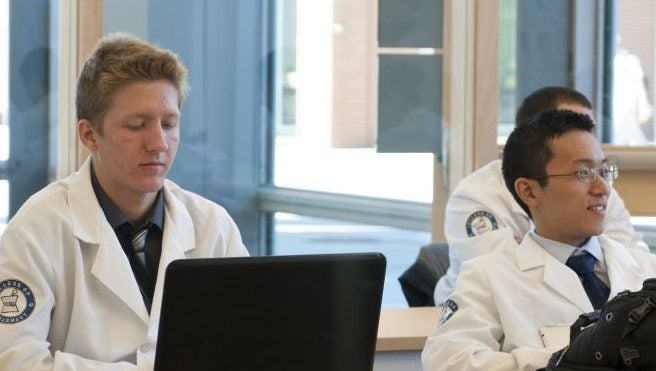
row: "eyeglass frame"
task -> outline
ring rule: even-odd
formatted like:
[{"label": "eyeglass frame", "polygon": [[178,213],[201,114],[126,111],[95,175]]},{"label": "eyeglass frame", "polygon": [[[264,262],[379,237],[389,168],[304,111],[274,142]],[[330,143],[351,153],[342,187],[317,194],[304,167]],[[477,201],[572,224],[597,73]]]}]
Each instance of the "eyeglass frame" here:
[{"label": "eyeglass frame", "polygon": [[[580,170],[567,173],[557,174],[547,174],[539,176],[531,177],[533,179],[538,180],[547,178],[551,177],[570,176],[577,177],[580,182],[585,183],[592,183],[596,180],[598,175],[605,181],[609,182],[617,179],[619,175],[619,166],[612,164],[606,164],[599,168],[593,168],[589,167],[581,169]],[[587,178],[583,173],[588,171],[592,174],[591,178]],[[608,175],[609,173],[609,178],[601,174],[604,170]]]}]

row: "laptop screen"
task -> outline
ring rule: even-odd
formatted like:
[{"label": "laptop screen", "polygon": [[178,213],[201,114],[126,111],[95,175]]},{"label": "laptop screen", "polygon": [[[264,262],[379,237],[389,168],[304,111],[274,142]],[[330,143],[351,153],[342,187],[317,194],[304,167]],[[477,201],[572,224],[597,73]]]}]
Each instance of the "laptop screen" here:
[{"label": "laptop screen", "polygon": [[384,255],[376,253],[348,254],[273,256],[179,260],[171,263],[166,272],[155,364],[155,371],[180,370],[300,370],[363,371],[372,369],[386,263]]}]

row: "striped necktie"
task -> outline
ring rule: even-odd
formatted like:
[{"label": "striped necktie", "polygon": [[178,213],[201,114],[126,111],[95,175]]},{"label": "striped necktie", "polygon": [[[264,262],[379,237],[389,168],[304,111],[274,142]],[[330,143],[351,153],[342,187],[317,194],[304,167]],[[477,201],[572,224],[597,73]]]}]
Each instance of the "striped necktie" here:
[{"label": "striped necktie", "polygon": [[149,230],[149,226],[146,226],[138,231],[132,236],[131,240],[131,244],[133,248],[134,255],[141,266],[147,273],[148,271],[146,262],[145,245],[147,235]]}]

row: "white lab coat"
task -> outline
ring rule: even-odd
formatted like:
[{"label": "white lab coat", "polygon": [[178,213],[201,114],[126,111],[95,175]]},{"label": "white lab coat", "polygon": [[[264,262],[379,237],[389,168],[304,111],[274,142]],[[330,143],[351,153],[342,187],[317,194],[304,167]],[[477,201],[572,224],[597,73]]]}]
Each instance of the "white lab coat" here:
[{"label": "white lab coat", "polygon": [[[571,325],[581,314],[594,310],[576,273],[552,256],[531,238],[526,237],[520,245],[490,253],[464,263],[454,293],[449,297],[459,308],[429,336],[422,354],[424,369],[428,371],[447,370],[482,370],[489,371],[512,370],[533,370],[545,366],[551,354],[566,344],[566,342],[550,348],[544,346],[540,333],[542,327],[558,325]],[[636,249],[628,249],[611,239],[599,237],[610,282],[610,298],[626,288],[633,291],[641,289],[643,280],[656,275],[656,256]]]},{"label": "white lab coat", "polygon": [[23,281],[34,294],[35,306],[29,318],[14,324],[0,323],[0,370],[152,370],[153,365],[165,268],[173,260],[183,258],[241,256],[248,255],[236,225],[224,209],[215,203],[182,189],[171,181],[166,181],[164,187],[165,217],[160,264],[150,317],[127,258],[113,230],[107,221],[93,191],[90,179],[90,159],[79,170],[64,180],[53,183],[31,197],[10,222],[0,240],[0,283],[9,279]]},{"label": "white lab coat", "polygon": [[[450,264],[446,274],[438,282],[435,289],[435,303],[440,306],[452,292],[459,274],[462,262],[494,250],[516,246],[527,232],[533,228],[531,221],[526,213],[513,198],[504,181],[501,167],[502,160],[494,160],[461,180],[449,198],[445,212],[445,236],[448,243]],[[617,192],[611,187],[604,223],[604,236],[612,238],[627,247],[649,252],[648,246],[643,242],[641,234],[635,231],[630,220],[630,216]],[[494,217],[498,228],[470,237],[466,228],[468,218],[474,213],[483,210]]]}]

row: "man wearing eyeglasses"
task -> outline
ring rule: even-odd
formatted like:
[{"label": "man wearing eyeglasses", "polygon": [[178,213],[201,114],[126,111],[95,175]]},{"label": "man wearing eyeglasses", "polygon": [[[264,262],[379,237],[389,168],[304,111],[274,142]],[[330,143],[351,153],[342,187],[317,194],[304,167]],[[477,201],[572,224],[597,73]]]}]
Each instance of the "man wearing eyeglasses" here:
[{"label": "man wearing eyeglasses", "polygon": [[610,192],[610,182],[618,176],[618,168],[609,163],[593,133],[594,124],[588,115],[566,111],[550,110],[533,117],[527,124],[516,127],[506,143],[503,156],[503,176],[507,187],[515,199],[531,218],[534,228],[523,239],[520,245],[513,245],[464,262],[454,293],[447,300],[437,328],[429,338],[422,355],[425,370],[534,370],[546,365],[551,354],[566,345],[569,339],[569,326],[582,314],[600,308],[607,300],[623,290],[639,290],[644,279],[656,276],[656,256],[637,249],[628,249],[614,240],[601,236]]},{"label": "man wearing eyeglasses", "polygon": [[[501,172],[502,160],[494,160],[461,180],[450,196],[446,206],[444,229],[449,248],[449,267],[446,274],[438,281],[434,293],[434,300],[437,305],[442,305],[455,286],[463,262],[514,242],[519,245],[527,232],[532,229],[532,223],[528,215],[519,205],[505,186]],[[571,88],[556,86],[548,86],[535,91],[525,98],[517,111],[516,122],[520,125],[539,112],[550,109],[568,110],[592,116],[591,103],[584,95]],[[630,215],[618,193],[611,188],[604,219],[604,236],[612,238],[626,247],[649,251],[640,233],[636,232],[630,221]]]}]

